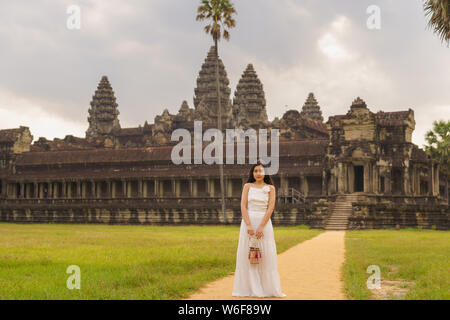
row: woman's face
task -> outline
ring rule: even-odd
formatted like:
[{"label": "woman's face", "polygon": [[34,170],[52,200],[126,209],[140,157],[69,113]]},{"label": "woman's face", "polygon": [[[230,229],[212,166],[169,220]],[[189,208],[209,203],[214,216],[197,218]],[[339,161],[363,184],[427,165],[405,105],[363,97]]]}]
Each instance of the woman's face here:
[{"label": "woman's face", "polygon": [[259,182],[263,180],[265,175],[264,167],[260,165],[254,168],[253,173],[255,180]]}]

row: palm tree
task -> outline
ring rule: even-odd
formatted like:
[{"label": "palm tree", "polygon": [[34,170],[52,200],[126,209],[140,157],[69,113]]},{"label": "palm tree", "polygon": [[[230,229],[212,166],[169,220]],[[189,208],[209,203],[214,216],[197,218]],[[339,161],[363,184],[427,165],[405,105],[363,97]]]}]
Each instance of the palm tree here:
[{"label": "palm tree", "polygon": [[[210,23],[204,27],[204,31],[212,36],[215,48],[216,72],[216,90],[218,101],[218,128],[222,133],[222,121],[221,98],[219,84],[219,69],[218,46],[218,42],[222,37],[229,41],[230,35],[227,29],[235,26],[235,21],[231,15],[236,14],[236,12],[232,3],[228,0],[202,0],[200,6],[198,7],[196,21],[210,20]],[[223,161],[220,161],[219,165],[220,175],[220,181],[222,204],[222,212],[225,224],[227,221],[225,209],[224,184],[223,169]]]},{"label": "palm tree", "polygon": [[429,18],[428,26],[433,29],[434,33],[435,33],[440,37],[442,42],[447,42],[447,46],[450,42],[450,0],[425,0],[424,5],[424,9],[426,14]]}]

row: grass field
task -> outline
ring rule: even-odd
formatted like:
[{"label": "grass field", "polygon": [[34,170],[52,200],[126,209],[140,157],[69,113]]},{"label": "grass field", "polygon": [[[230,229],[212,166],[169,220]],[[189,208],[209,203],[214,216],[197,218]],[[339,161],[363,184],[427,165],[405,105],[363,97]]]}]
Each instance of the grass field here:
[{"label": "grass field", "polygon": [[[346,231],[346,262],[344,266],[344,275],[346,290],[349,299],[439,299],[446,300],[450,299],[450,233],[446,231],[411,229],[403,229],[398,231],[393,230]],[[372,273],[366,273],[367,267],[371,265],[376,265],[380,267],[381,273],[381,289],[368,290],[366,282]]]},{"label": "grass field", "polygon": [[[37,224],[25,225],[0,223],[0,299],[183,299],[206,283],[234,272],[239,230],[239,226],[125,226]],[[278,254],[289,248],[322,232],[321,230],[311,230],[304,226],[287,227],[275,225],[274,229]],[[65,272],[70,265],[78,265],[81,271],[81,290],[69,290],[66,285],[69,274]]]}]

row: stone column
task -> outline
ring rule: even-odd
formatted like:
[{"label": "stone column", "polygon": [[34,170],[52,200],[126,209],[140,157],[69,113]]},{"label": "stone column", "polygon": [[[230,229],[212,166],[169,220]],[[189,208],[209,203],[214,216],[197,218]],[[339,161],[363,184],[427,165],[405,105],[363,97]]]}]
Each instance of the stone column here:
[{"label": "stone column", "polygon": [[155,178],[154,181],[154,196],[158,196],[160,195],[159,190],[159,180]]},{"label": "stone column", "polygon": [[345,188],[344,181],[344,172],[343,163],[339,162],[338,165],[338,188],[337,192],[340,194],[343,194],[344,192],[344,186]]},{"label": "stone column", "polygon": [[76,198],[80,198],[81,196],[81,182],[77,180],[76,183]]},{"label": "stone column", "polygon": [[286,174],[280,174],[280,188],[283,194],[285,194],[287,192],[288,188],[288,180],[286,176],[284,175]]},{"label": "stone column", "polygon": [[142,196],[146,198],[148,197],[148,180],[144,180],[143,182],[142,180],[143,186]]},{"label": "stone column", "polygon": [[368,162],[364,164],[364,188],[363,186],[364,193],[370,193],[370,183],[371,185],[370,176],[370,165]]},{"label": "stone column", "polygon": [[344,186],[344,193],[346,193],[350,192],[349,185],[349,164],[347,163],[343,163],[344,179],[343,178]]},{"label": "stone column", "polygon": [[445,194],[446,192],[445,196],[447,200],[447,203],[450,204],[449,201],[449,182],[447,177],[446,180],[446,187]]},{"label": "stone column", "polygon": [[111,198],[114,198],[112,199],[116,198],[116,181],[112,180],[111,182],[110,180],[111,188]]},{"label": "stone column", "polygon": [[24,183],[22,183],[24,182],[20,183],[20,192],[21,190],[20,194],[20,198],[24,199],[25,197],[25,192],[24,194],[25,189],[24,187]]},{"label": "stone column", "polygon": [[96,198],[95,187],[95,181],[91,180],[90,181],[90,196],[93,200],[94,199]]},{"label": "stone column", "polygon": [[106,181],[106,198],[112,198],[111,194],[112,192],[111,181],[107,180],[109,181]]},{"label": "stone column", "polygon": [[391,167],[386,167],[385,170],[385,194],[390,195],[392,194],[392,171]]},{"label": "stone column", "polygon": [[301,191],[305,197],[306,196],[307,196],[309,192],[308,187],[307,177],[303,174],[301,176]]},{"label": "stone column", "polygon": [[403,184],[404,194],[407,195],[411,195],[411,183],[409,169],[411,168],[407,167],[404,167],[403,174],[404,178],[403,180]]},{"label": "stone column", "polygon": [[379,169],[376,163],[372,163],[372,192],[376,194],[380,193],[379,192],[379,187],[378,189],[379,183]]},{"label": "stone column", "polygon": [[28,199],[29,197],[29,190],[30,188],[28,183],[24,183],[24,190],[23,188],[24,192],[23,195],[24,199]]},{"label": "stone column", "polygon": [[430,160],[428,174],[428,194],[429,196],[433,196],[434,192],[433,193],[434,185],[434,164],[433,166],[432,160]]},{"label": "stone column", "polygon": [[[346,164],[347,176],[346,182],[347,184],[347,189],[346,187],[347,192],[351,193],[355,192],[355,167],[352,163],[348,163]],[[363,180],[364,180],[366,172],[365,167],[364,169],[364,175]]]},{"label": "stone column", "polygon": [[326,172],[324,169],[322,172],[322,196],[326,196],[327,194],[327,177]]},{"label": "stone column", "polygon": [[189,190],[190,196],[193,196],[194,185],[193,178],[191,177],[189,177]]},{"label": "stone column", "polygon": [[80,196],[82,199],[86,199],[86,183],[85,181],[81,181],[80,184],[80,190],[81,188]]},{"label": "stone column", "polygon": [[128,180],[123,180],[124,190],[125,196],[126,198],[130,198],[131,196],[131,191],[130,184]]},{"label": "stone column", "polygon": [[72,198],[72,182],[70,181],[68,181],[67,186],[67,198],[70,199]]},{"label": "stone column", "polygon": [[56,199],[58,198],[58,190],[59,182],[54,182],[52,183],[53,185],[53,198]]},{"label": "stone column", "polygon": [[207,196],[209,196],[210,197],[212,193],[211,188],[211,180],[210,178],[206,178],[206,186]]},{"label": "stone column", "polygon": [[95,189],[94,187],[95,193],[95,197],[96,199],[100,199],[101,197],[101,182],[99,181],[94,181],[94,183]]},{"label": "stone column", "polygon": [[420,173],[421,171],[419,167],[417,166],[415,166],[415,195],[420,195]]},{"label": "stone column", "polygon": [[142,179],[138,179],[138,197],[141,198],[143,197],[143,181]]},{"label": "stone column", "polygon": [[439,196],[440,192],[439,187],[439,173],[440,169],[439,164],[436,164],[434,175],[435,181],[435,191],[434,195]]},{"label": "stone column", "polygon": [[6,189],[7,187],[7,198],[11,198],[13,199],[15,198],[14,193],[14,189],[12,184],[10,183],[8,183]]},{"label": "stone column", "polygon": [[233,185],[231,177],[227,177],[226,182],[227,180],[226,184],[226,188],[227,192],[226,193],[226,197],[231,197],[233,193]]},{"label": "stone column", "polygon": [[47,182],[47,198],[50,198],[48,199],[52,198],[53,194],[53,186],[52,182]]},{"label": "stone column", "polygon": [[61,196],[60,194],[61,198],[66,198],[66,181],[64,180],[61,182],[62,184]]},{"label": "stone column", "polygon": [[170,179],[171,183],[171,186],[172,196],[176,196],[176,180],[173,178]]},{"label": "stone column", "polygon": [[[33,183],[28,183],[27,194],[27,198],[30,199],[34,197],[34,187]],[[33,185],[33,193],[31,192],[32,188]]]},{"label": "stone column", "polygon": [[197,182],[198,181],[194,180],[192,182],[192,195],[193,197],[197,197]]},{"label": "stone column", "polygon": [[330,173],[331,174],[330,183],[331,183],[330,190],[330,194],[332,195],[337,193],[336,182],[336,169],[332,169]]}]

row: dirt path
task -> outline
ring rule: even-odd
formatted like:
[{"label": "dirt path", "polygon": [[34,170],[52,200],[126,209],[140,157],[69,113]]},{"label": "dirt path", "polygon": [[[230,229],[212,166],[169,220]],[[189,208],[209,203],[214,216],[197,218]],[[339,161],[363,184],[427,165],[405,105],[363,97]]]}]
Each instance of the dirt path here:
[{"label": "dirt path", "polygon": [[344,241],[345,231],[326,231],[311,239],[303,242],[278,255],[278,267],[282,290],[287,296],[283,298],[258,298],[234,297],[231,295],[233,288],[234,274],[217,280],[208,284],[196,293],[190,296],[187,300],[245,300],[264,299],[301,300],[318,299],[323,300],[334,299],[338,300],[345,299],[342,277],[342,266],[344,262],[345,245]]}]

